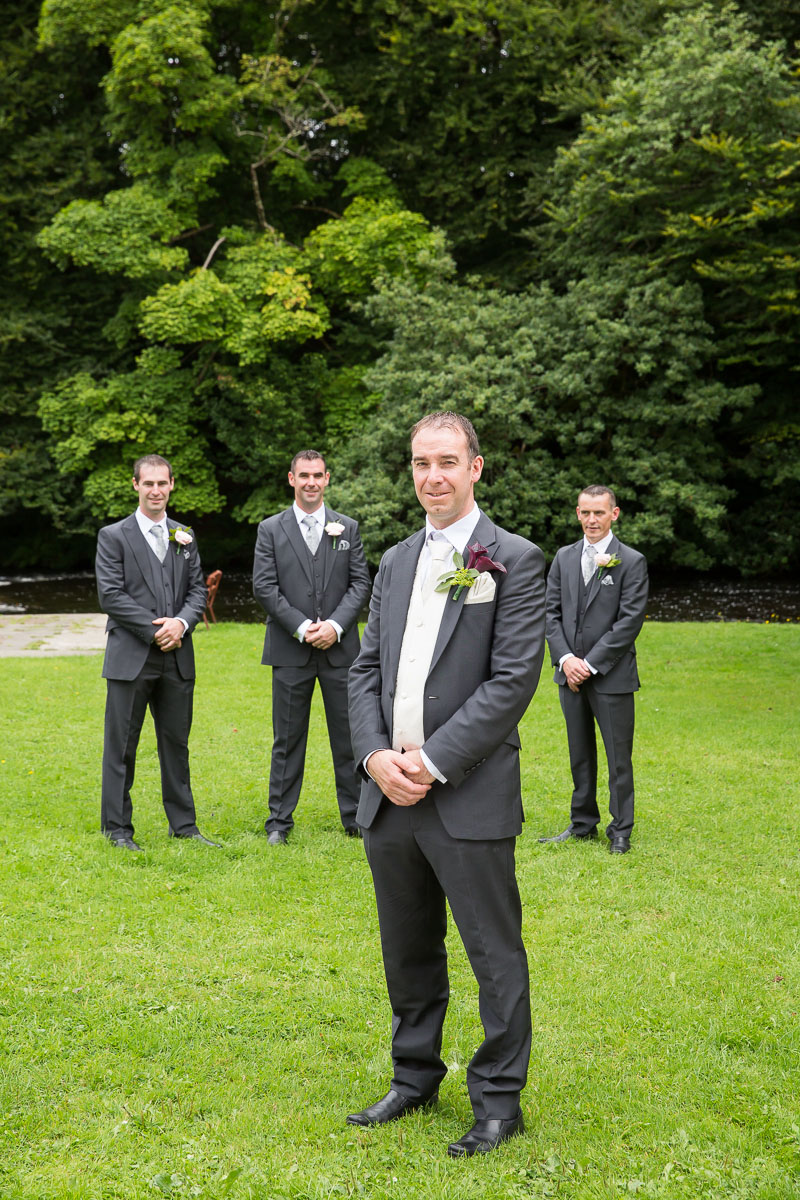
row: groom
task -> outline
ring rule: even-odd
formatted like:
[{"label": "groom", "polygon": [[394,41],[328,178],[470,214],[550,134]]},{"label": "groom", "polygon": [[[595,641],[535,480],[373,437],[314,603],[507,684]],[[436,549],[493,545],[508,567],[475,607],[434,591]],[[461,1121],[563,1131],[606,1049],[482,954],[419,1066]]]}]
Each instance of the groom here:
[{"label": "groom", "polygon": [[115,846],[132,852],[142,849],[134,840],[131,793],[140,731],[148,705],[153,715],[161,770],[162,796],[171,835],[215,846],[197,828],[189,770],[188,738],[191,725],[195,669],[191,635],[204,610],[206,594],[197,548],[191,531],[166,517],[166,506],[175,483],[169,462],[159,455],[146,455],[134,464],[133,485],[140,503],[133,515],[100,530],[97,543],[96,576],[100,606],[108,616],[103,676],[107,682],[102,780],[101,829]]},{"label": "groom", "polygon": [[[458,413],[438,412],[423,418],[412,430],[411,457],[415,490],[427,517],[425,528],[389,550],[380,563],[361,651],[350,672],[350,718],[355,760],[364,776],[358,814],[375,888],[386,978],[393,1015],[393,1076],[388,1094],[346,1120],[360,1126],[381,1125],[435,1102],[446,1068],[440,1052],[449,992],[445,939],[448,901],[479,986],[480,1013],[486,1037],[467,1067],[467,1083],[475,1119],[470,1131],[447,1148],[453,1158],[485,1153],[524,1129],[519,1097],[526,1080],[531,1034],[527,961],[521,933],[521,905],[515,874],[515,844],[522,822],[518,726],[538,683],[544,648],[544,558],[537,546],[494,525],[475,503],[474,490],[484,464],[473,425]],[[477,567],[461,587],[437,588],[472,545]]]}]

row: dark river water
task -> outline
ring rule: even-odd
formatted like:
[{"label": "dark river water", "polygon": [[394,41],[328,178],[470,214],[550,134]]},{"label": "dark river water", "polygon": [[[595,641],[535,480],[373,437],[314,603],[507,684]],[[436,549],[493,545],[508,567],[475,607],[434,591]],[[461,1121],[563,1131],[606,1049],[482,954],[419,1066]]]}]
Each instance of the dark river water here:
[{"label": "dark river water", "polygon": [[[648,614],[649,619],[659,621],[709,621],[800,622],[800,580],[745,581],[706,577],[676,580],[674,576],[663,580],[657,576],[652,580]],[[0,614],[37,613],[99,612],[93,574],[86,574],[0,576]],[[263,620],[264,614],[252,597],[250,573],[230,572],[223,576],[215,606],[216,617],[221,620],[257,623]]]}]

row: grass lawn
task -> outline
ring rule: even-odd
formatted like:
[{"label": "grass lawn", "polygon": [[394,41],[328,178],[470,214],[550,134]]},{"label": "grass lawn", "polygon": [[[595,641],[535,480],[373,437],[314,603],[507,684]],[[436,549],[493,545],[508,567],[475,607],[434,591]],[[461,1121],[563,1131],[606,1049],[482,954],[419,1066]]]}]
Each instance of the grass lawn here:
[{"label": "grass lawn", "polygon": [[522,727],[526,829],[518,845],[534,1022],[533,1056],[523,1106],[529,1134],[478,1160],[451,1161],[444,1147],[472,1123],[463,1071],[480,1035],[474,982],[456,935],[451,940],[452,998],[443,1051],[450,1067],[438,1108],[379,1130],[346,1127],[343,1116],[382,1095],[390,1077],[389,1027],[371,884],[361,844],[340,833],[322,707],[315,701],[305,787],[289,847],[271,849],[263,836],[270,737],[269,670],[260,666],[261,629],[227,624],[196,634],[199,668],[192,750],[199,828],[225,845],[219,850],[167,840],[150,723],[140,749],[135,796],[136,835],[147,854],[123,854],[98,833],[104,689],[99,657],[2,660],[0,717],[0,1197],[5,1200],[185,1197],[314,1200],[338,1196],[450,1198],[623,1197],[795,1200],[800,1192],[798,881],[800,814],[797,718],[800,632],[796,625],[647,625],[638,643],[644,687],[637,700],[637,822],[632,853],[613,859],[601,843],[540,846],[535,838],[566,826],[570,786],[564,729],[555,688],[546,674]]}]

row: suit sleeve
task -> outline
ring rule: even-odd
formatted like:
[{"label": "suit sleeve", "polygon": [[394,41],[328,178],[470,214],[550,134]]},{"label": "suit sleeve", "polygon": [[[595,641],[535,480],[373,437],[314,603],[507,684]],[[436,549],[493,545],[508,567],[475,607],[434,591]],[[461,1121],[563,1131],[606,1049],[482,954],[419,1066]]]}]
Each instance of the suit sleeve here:
[{"label": "suit sleeve", "polygon": [[587,649],[584,656],[601,676],[609,672],[623,654],[632,648],[644,622],[649,590],[647,564],[643,555],[637,553],[631,562],[625,563],[619,577],[620,596],[617,617],[610,629],[591,647]]},{"label": "suit sleeve", "polygon": [[349,533],[350,546],[349,555],[349,577],[347,589],[339,602],[326,619],[336,621],[345,632],[356,623],[370,595],[370,576],[357,523],[353,521]]},{"label": "suit sleeve", "polygon": [[546,592],[546,637],[551,656],[553,666],[557,668],[564,655],[573,654],[573,649],[565,634],[563,624],[561,575],[561,555],[560,550],[555,557],[548,574]]},{"label": "suit sleeve", "polygon": [[458,787],[472,769],[491,755],[512,733],[528,707],[539,681],[544,651],[545,606],[544,557],[538,547],[531,545],[516,561],[499,586],[492,641],[490,674],[451,717],[426,740],[422,749],[453,787]]},{"label": "suit sleeve", "polygon": [[186,633],[190,635],[202,616],[207,602],[207,590],[203,573],[196,541],[193,544],[193,551],[187,559],[189,573],[186,596],[180,609],[174,616],[186,621],[188,627]]},{"label": "suit sleeve", "polygon": [[118,531],[108,528],[99,530],[95,566],[99,602],[102,610],[119,625],[148,644],[153,642],[156,629],[153,623],[155,612],[145,608],[132,598],[125,588],[124,549],[122,538]]},{"label": "suit sleeve", "polygon": [[314,620],[313,615],[302,611],[291,604],[281,590],[279,584],[279,576],[275,550],[272,523],[269,519],[260,524],[258,531],[254,557],[253,578],[253,594],[270,617],[277,623],[292,637],[304,621]]},{"label": "suit sleeve", "polygon": [[360,653],[350,668],[348,681],[349,714],[350,728],[355,762],[359,771],[365,776],[361,763],[371,751],[391,748],[391,742],[384,718],[381,700],[382,692],[382,674],[380,650],[381,600],[386,577],[386,557],[384,556],[375,581],[370,602],[369,618],[361,642]]}]

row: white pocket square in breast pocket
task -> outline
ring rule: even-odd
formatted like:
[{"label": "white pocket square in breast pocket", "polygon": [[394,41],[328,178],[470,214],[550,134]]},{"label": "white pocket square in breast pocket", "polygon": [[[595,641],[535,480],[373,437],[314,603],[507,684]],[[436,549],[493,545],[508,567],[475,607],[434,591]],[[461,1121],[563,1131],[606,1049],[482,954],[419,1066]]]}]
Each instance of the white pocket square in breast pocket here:
[{"label": "white pocket square in breast pocket", "polygon": [[349,541],[345,539],[339,539],[337,546],[337,551],[341,551],[348,550],[352,547]]},{"label": "white pocket square in breast pocket", "polygon": [[600,581],[602,586],[613,586],[614,582],[613,578],[609,575],[605,575]]},{"label": "white pocket square in breast pocket", "polygon": [[494,578],[487,572],[482,572],[478,576],[472,586],[468,591],[465,601],[465,605],[490,602],[494,599],[496,591],[496,584]]}]

